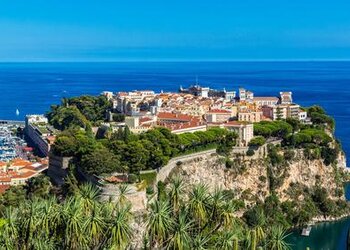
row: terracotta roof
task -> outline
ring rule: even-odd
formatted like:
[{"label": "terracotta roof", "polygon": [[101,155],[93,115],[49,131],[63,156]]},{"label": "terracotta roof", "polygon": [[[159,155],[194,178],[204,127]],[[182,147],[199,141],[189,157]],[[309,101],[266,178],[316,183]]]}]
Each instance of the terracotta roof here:
[{"label": "terracotta roof", "polygon": [[235,126],[246,125],[250,123],[238,121],[229,121],[225,123],[223,123],[223,125],[228,127],[231,126]]},{"label": "terracotta roof", "polygon": [[277,97],[254,97],[253,99],[254,101],[265,100],[277,101],[280,99]]},{"label": "terracotta roof", "polygon": [[212,109],[207,112],[209,113],[220,113],[227,114],[231,114],[231,111],[230,110],[220,109]]},{"label": "terracotta roof", "polygon": [[10,188],[10,185],[0,185],[0,194],[4,193],[6,190]]},{"label": "terracotta roof", "polygon": [[167,113],[162,112],[158,113],[158,119],[161,120],[166,120],[183,121],[190,121],[194,118],[195,118],[194,116],[186,115],[187,114],[173,113]]}]

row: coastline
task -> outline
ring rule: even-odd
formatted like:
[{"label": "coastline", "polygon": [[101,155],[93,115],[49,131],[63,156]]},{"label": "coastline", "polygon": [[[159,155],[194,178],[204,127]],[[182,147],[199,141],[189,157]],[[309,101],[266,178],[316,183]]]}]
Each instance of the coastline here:
[{"label": "coastline", "polygon": [[331,216],[326,217],[322,216],[317,216],[312,219],[310,223],[312,225],[319,224],[317,223],[331,222],[335,222],[340,220],[345,219],[350,217],[350,212],[346,213],[346,214],[335,217]]}]

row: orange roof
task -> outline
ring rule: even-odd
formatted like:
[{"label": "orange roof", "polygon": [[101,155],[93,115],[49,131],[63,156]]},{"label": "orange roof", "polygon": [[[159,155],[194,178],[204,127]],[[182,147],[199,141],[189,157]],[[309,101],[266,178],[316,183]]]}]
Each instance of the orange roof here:
[{"label": "orange roof", "polygon": [[10,188],[10,185],[0,185],[0,194],[4,193],[6,190]]},{"label": "orange roof", "polygon": [[254,97],[253,100],[255,101],[264,100],[268,100],[277,101],[280,99],[277,97]]},{"label": "orange roof", "polygon": [[166,120],[183,121],[190,121],[194,119],[198,119],[199,118],[194,116],[178,113],[171,113],[161,112],[159,113],[158,114],[158,119],[161,120]]},{"label": "orange roof", "polygon": [[220,113],[227,114],[231,114],[231,111],[230,110],[220,109],[210,109],[212,110],[208,111],[208,113]]},{"label": "orange roof", "polygon": [[229,121],[225,123],[223,123],[223,125],[228,127],[231,126],[245,125],[250,123],[238,121]]},{"label": "orange roof", "polygon": [[0,167],[8,166],[7,165],[7,163],[5,162],[0,161]]}]

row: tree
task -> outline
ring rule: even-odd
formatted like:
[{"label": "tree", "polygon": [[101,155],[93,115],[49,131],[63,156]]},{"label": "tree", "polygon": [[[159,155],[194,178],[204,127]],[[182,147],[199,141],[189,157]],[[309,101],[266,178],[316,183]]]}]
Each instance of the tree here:
[{"label": "tree", "polygon": [[265,144],[266,143],[266,139],[262,136],[257,136],[255,137],[249,142],[249,146],[255,146],[259,147]]},{"label": "tree", "polygon": [[51,183],[48,176],[40,175],[39,176],[29,179],[27,183],[27,191],[30,196],[35,196],[43,198],[48,198],[51,190]]},{"label": "tree", "polygon": [[83,156],[80,164],[81,168],[89,174],[94,175],[100,175],[105,173],[109,173],[125,171],[120,162],[120,159],[105,147],[101,146],[94,151],[88,154]]}]

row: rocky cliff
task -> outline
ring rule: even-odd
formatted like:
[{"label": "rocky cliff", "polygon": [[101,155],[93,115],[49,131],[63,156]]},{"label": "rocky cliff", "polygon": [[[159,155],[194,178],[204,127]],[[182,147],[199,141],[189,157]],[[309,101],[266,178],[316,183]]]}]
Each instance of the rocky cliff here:
[{"label": "rocky cliff", "polygon": [[[244,200],[247,204],[254,202],[258,199],[262,200],[271,193],[272,189],[276,192],[281,201],[291,198],[302,199],[305,188],[310,189],[318,185],[327,189],[332,199],[345,199],[342,193],[343,185],[342,179],[346,168],[346,161],[343,153],[339,153],[336,163],[327,166],[322,159],[307,159],[304,154],[303,150],[289,150],[288,154],[294,155],[283,162],[274,165],[269,161],[268,156],[265,152],[267,147],[257,150],[254,156],[248,156],[240,154],[234,154],[227,158],[214,154],[202,156],[180,165],[170,175],[181,175],[187,184],[205,183],[212,189],[219,187],[233,192],[237,198]],[[279,154],[283,155],[283,151],[281,148]]]}]

